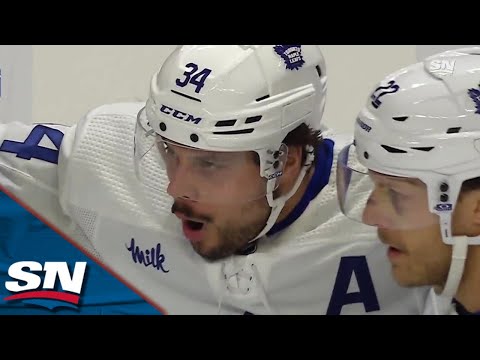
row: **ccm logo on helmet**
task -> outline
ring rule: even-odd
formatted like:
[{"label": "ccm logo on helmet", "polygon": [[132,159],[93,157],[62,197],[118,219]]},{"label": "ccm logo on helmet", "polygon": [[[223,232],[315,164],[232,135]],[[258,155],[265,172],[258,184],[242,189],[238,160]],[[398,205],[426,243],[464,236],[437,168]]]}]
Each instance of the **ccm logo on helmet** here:
[{"label": "ccm logo on helmet", "polygon": [[199,124],[202,120],[202,118],[194,116],[168,106],[164,105],[160,106],[160,111],[165,114],[169,115],[177,119],[186,121],[187,122],[192,122],[196,124]]}]

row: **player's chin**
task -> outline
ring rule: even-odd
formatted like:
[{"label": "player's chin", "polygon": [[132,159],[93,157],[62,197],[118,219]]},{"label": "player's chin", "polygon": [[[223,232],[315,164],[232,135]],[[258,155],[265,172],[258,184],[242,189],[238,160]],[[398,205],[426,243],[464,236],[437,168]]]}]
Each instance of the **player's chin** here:
[{"label": "player's chin", "polygon": [[211,247],[202,246],[202,244],[193,244],[194,250],[203,258],[208,261],[216,261],[221,260],[227,257],[231,254],[217,248]]},{"label": "player's chin", "polygon": [[200,243],[196,243],[192,244],[195,251],[206,260],[210,261],[214,261],[221,260],[227,258],[235,253],[236,249],[227,245],[223,244],[219,242],[218,238],[211,238],[208,240],[206,240]]},{"label": "player's chin", "polygon": [[425,285],[420,282],[418,278],[404,267],[400,266],[393,266],[392,269],[392,274],[394,279],[399,286],[408,288],[411,287],[415,287]]},{"label": "player's chin", "polygon": [[203,240],[199,242],[192,242],[191,244],[196,253],[203,257],[204,259],[212,261],[219,259],[221,255],[218,249],[217,243],[218,243],[216,236],[209,231]]}]

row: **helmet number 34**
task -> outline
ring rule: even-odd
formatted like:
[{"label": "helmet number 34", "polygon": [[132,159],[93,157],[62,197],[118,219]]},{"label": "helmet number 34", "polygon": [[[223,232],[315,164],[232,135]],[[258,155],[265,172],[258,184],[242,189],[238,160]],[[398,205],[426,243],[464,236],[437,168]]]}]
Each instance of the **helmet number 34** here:
[{"label": "helmet number 34", "polygon": [[189,63],[185,66],[188,70],[183,73],[184,77],[183,79],[179,78],[176,79],[176,85],[183,88],[189,84],[196,86],[195,92],[199,94],[203,87],[206,80],[212,71],[211,69],[205,68],[199,71],[199,66],[194,63]]}]

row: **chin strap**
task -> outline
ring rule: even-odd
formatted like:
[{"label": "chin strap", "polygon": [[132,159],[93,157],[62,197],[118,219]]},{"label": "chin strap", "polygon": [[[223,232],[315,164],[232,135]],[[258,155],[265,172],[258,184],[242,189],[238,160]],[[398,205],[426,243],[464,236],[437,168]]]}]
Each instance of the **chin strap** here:
[{"label": "chin strap", "polygon": [[452,252],[452,256],[451,263],[447,279],[445,285],[439,294],[439,295],[443,296],[447,296],[452,298],[456,295],[463,273],[467,256],[469,241],[469,237],[465,236],[454,236],[453,239]]}]

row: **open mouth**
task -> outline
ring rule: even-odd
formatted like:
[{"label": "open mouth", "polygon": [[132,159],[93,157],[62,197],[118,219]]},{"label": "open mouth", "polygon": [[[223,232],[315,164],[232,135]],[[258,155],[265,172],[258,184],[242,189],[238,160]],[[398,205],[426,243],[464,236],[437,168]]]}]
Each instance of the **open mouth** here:
[{"label": "open mouth", "polygon": [[177,211],[173,213],[181,220],[182,224],[182,229],[185,236],[188,240],[193,243],[197,243],[201,241],[205,238],[207,233],[206,230],[207,226],[207,222],[193,217],[189,217],[182,213]]},{"label": "open mouth", "polygon": [[205,238],[206,234],[206,223],[201,221],[197,221],[197,219],[193,219],[189,217],[187,217],[180,213],[174,213],[182,222],[182,227],[185,237],[193,243],[197,243],[201,241]]},{"label": "open mouth", "polygon": [[392,260],[396,259],[402,255],[404,255],[404,251],[400,250],[400,249],[393,246],[389,246],[387,251],[387,255],[390,260]]},{"label": "open mouth", "polygon": [[205,223],[194,221],[192,220],[182,219],[183,230],[185,237],[193,243],[199,243],[205,238],[206,234],[205,227],[206,229]]},{"label": "open mouth", "polygon": [[184,220],[185,222],[185,224],[190,230],[195,231],[199,231],[203,229],[204,225],[204,223],[190,220]]}]

